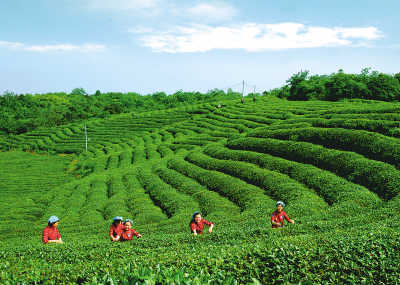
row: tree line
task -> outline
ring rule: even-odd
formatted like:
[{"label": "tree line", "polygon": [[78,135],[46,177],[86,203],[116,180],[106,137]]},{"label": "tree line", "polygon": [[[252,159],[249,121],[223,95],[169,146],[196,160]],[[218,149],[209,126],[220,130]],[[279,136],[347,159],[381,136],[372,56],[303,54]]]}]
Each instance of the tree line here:
[{"label": "tree line", "polygon": [[337,73],[333,73],[329,75],[310,75],[309,71],[301,71],[291,76],[283,87],[274,89],[263,94],[272,95],[290,100],[322,100],[335,101],[343,99],[353,99],[357,98],[362,99],[388,101],[400,101],[400,73],[392,75],[373,71],[369,68],[365,68],[358,74],[348,74],[340,69]]},{"label": "tree line", "polygon": [[[7,90],[0,97],[0,134],[21,134],[42,127],[51,127],[95,117],[102,118],[115,114],[165,109],[183,105],[227,99],[237,99],[242,96],[240,92],[235,92],[230,89],[226,92],[218,89],[213,89],[206,93],[178,91],[170,96],[163,92],[158,92],[147,95],[143,95],[133,92],[124,93],[118,92],[101,93],[98,89],[94,94],[87,94],[83,88],[74,88],[71,93],[62,92],[41,94],[16,94]],[[290,100],[324,100],[335,101],[343,99],[363,99],[389,101],[400,101],[400,73],[392,75],[373,71],[369,68],[365,68],[358,74],[346,74],[343,70],[327,75],[310,75],[309,71],[301,71],[291,76],[282,87],[263,92],[263,95],[270,95]],[[248,94],[249,98],[260,94]]]},{"label": "tree line", "polygon": [[21,134],[35,129],[41,127],[52,127],[73,122],[95,117],[102,118],[115,114],[156,110],[175,107],[183,105],[227,99],[231,99],[240,98],[241,94],[229,91],[226,94],[223,90],[214,89],[206,93],[177,91],[176,93],[169,95],[163,92],[158,92],[148,95],[142,95],[132,92],[126,93],[114,92],[102,93],[98,90],[93,94],[89,95],[83,88],[74,88],[71,93],[60,92],[56,93],[36,94],[16,94],[7,90],[0,97],[0,134]]}]

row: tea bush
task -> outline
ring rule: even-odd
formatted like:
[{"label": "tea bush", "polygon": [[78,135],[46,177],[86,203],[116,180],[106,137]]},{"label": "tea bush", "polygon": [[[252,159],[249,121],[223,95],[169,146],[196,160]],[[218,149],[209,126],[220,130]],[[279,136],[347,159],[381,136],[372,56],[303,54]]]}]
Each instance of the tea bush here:
[{"label": "tea bush", "polygon": [[269,154],[302,163],[311,164],[318,167],[332,172],[351,181],[366,187],[380,196],[385,199],[391,199],[399,193],[400,173],[391,165],[384,163],[367,159],[362,156],[352,152],[347,152],[329,149],[320,146],[305,142],[284,141],[273,139],[266,139],[252,138],[248,137],[234,140],[228,142],[228,147],[234,149],[257,151]]},{"label": "tea bush", "polygon": [[[260,95],[255,102],[246,98],[243,104],[237,99],[163,110],[130,113],[90,119],[50,128],[38,128],[20,135],[0,135],[0,192],[0,284],[399,284],[400,247],[400,178],[396,158],[399,129],[399,104],[362,100],[293,102]],[[111,243],[107,235],[113,216],[133,219],[133,226],[143,237],[126,242]],[[59,228],[64,244],[41,244],[41,233],[51,215],[60,217]],[[195,236],[190,233],[189,224],[193,212],[200,210],[205,218],[215,224],[213,232]],[[286,202],[285,212],[296,221],[279,229],[271,229],[270,219],[277,199]],[[86,152],[84,130],[87,126],[88,148]]]}]

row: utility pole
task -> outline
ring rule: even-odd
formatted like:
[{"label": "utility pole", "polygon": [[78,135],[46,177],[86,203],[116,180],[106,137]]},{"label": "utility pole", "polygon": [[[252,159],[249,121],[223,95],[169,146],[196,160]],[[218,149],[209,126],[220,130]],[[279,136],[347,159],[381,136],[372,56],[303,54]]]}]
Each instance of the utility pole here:
[{"label": "utility pole", "polygon": [[241,102],[243,105],[244,101],[244,85],[245,83],[243,79],[242,91],[242,95]]},{"label": "utility pole", "polygon": [[86,152],[88,149],[88,143],[87,132],[86,123],[84,127],[85,138],[85,142]]}]

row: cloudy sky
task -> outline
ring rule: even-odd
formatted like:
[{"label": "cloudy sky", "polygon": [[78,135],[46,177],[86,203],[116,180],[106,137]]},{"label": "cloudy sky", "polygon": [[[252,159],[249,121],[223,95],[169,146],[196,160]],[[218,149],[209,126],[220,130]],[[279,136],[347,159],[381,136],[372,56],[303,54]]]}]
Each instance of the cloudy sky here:
[{"label": "cloudy sky", "polygon": [[178,90],[203,92],[215,88],[225,89],[229,87],[240,90],[240,81],[245,80],[251,90],[253,84],[258,92],[282,86],[291,75],[301,70],[308,70],[313,74],[330,74],[341,68],[350,73],[359,73],[365,66],[389,74],[400,72],[400,27],[398,16],[400,1],[396,0],[338,0],[334,1],[314,0],[247,0],[215,1],[201,0],[0,0],[0,94],[7,90],[20,93],[70,92],[73,88],[82,87],[89,93],[93,93],[98,89],[102,91],[132,91],[146,94],[161,91],[172,93]]}]

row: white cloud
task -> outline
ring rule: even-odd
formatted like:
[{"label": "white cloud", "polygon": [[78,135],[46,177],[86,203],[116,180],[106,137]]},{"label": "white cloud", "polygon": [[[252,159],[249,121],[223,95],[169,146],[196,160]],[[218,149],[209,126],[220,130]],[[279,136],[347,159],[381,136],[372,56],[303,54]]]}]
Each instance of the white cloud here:
[{"label": "white cloud", "polygon": [[20,50],[38,52],[102,52],[106,50],[106,46],[98,44],[89,44],[77,45],[67,44],[45,45],[28,45],[18,42],[14,42],[0,41],[0,47],[4,47],[6,48]]},{"label": "white cloud", "polygon": [[0,41],[0,47],[3,47],[13,49],[17,49],[23,47],[23,44],[16,42]]},{"label": "white cloud", "polygon": [[91,9],[111,10],[124,11],[128,11],[155,8],[158,4],[158,0],[84,0],[87,7]]},{"label": "white cloud", "polygon": [[177,53],[192,52],[203,52],[218,49],[242,49],[248,51],[281,50],[285,49],[308,48],[326,47],[349,46],[355,46],[366,41],[374,40],[383,37],[382,33],[376,27],[368,27],[364,28],[356,27],[345,28],[341,27],[328,27],[308,26],[298,23],[289,23],[267,24],[248,23],[241,26],[219,26],[215,27],[207,25],[194,25],[187,27],[179,26],[171,30],[152,32],[145,34],[141,33],[139,39],[145,47],[148,47],[157,52]]},{"label": "white cloud", "polygon": [[106,47],[104,45],[94,44],[73,45],[69,44],[61,44],[57,45],[39,45],[27,46],[24,48],[25,50],[41,52],[58,51],[68,51],[87,52],[100,52],[105,51]]},{"label": "white cloud", "polygon": [[225,3],[221,2],[214,2],[212,3],[201,3],[193,7],[189,8],[185,11],[189,16],[197,18],[204,20],[213,20],[211,21],[229,20],[239,13],[236,8]]},{"label": "white cloud", "polygon": [[365,39],[371,40],[376,39],[376,36],[381,36],[381,33],[374,27],[368,27],[366,28],[337,28],[337,31],[345,38],[357,38],[361,37]]}]

